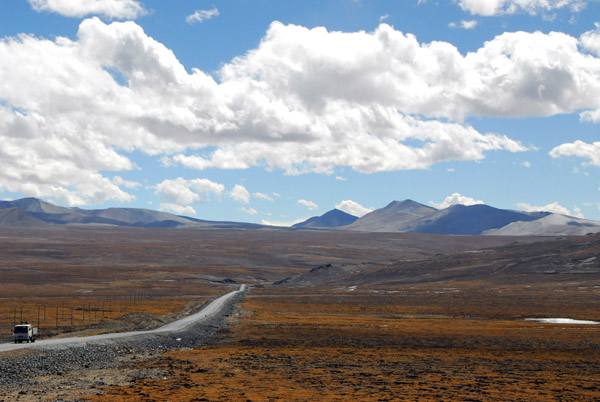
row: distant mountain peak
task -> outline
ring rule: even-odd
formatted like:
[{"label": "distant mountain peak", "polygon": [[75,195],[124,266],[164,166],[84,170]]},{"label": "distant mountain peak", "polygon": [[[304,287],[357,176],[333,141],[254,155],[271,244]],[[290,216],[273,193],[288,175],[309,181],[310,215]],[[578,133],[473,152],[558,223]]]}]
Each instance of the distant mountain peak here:
[{"label": "distant mountain peak", "polygon": [[303,222],[296,224],[291,227],[295,228],[334,228],[346,226],[356,221],[359,218],[338,209],[333,209],[320,216],[316,216],[309,219]]},{"label": "distant mountain peak", "polygon": [[387,204],[384,208],[396,206],[402,206],[419,205],[423,205],[411,199],[406,199],[404,200],[395,200],[391,201],[388,205]]},{"label": "distant mountain peak", "polygon": [[427,210],[436,211],[437,209],[431,206],[423,204],[413,200],[408,199],[400,201],[393,201],[383,208],[381,209],[387,209],[385,208],[394,209],[399,209],[405,212],[409,212],[411,211],[427,209]]},{"label": "distant mountain peak", "polygon": [[349,226],[348,229],[362,231],[399,232],[409,231],[412,226],[412,222],[431,215],[437,211],[435,208],[424,205],[412,200],[408,199],[401,201],[393,201],[385,207],[371,212],[365,215]]}]

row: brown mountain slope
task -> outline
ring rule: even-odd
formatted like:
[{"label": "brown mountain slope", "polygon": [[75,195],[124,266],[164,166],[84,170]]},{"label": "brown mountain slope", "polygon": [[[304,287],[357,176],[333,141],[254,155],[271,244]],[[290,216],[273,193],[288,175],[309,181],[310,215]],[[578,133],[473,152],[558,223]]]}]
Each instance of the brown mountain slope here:
[{"label": "brown mountain slope", "polygon": [[296,285],[327,285],[350,286],[391,287],[410,284],[472,282],[488,285],[537,284],[548,282],[587,286],[600,286],[600,234],[579,237],[530,243],[515,243],[497,248],[462,252],[421,259],[399,261],[388,265],[372,264],[328,264],[317,267],[302,276],[284,281],[283,284]]},{"label": "brown mountain slope", "polygon": [[9,208],[7,209],[0,209],[0,226],[28,228],[45,227],[50,226],[41,220],[36,218],[28,213],[18,208]]}]

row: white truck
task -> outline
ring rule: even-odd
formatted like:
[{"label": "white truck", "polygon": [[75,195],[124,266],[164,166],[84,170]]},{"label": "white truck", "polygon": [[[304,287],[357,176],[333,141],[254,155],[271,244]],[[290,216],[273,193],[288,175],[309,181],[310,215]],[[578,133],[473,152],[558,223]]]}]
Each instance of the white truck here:
[{"label": "white truck", "polygon": [[30,324],[25,323],[23,324],[15,325],[13,331],[14,339],[14,343],[22,343],[23,341],[30,342],[35,342],[37,335],[38,330]]}]

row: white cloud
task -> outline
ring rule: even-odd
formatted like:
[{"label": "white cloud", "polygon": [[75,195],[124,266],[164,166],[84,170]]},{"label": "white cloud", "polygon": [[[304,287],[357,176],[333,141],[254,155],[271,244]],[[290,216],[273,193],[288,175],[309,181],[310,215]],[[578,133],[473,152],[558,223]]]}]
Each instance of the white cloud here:
[{"label": "white cloud", "polygon": [[595,25],[596,30],[586,32],[580,37],[581,45],[586,49],[590,51],[595,53],[596,55],[600,56],[600,23],[596,22]]},{"label": "white cloud", "polygon": [[478,21],[474,20],[463,20],[459,23],[451,22],[449,25],[450,28],[460,28],[468,30],[474,29],[478,24]]},{"label": "white cloud", "polygon": [[364,173],[428,168],[443,161],[460,160],[479,161],[490,151],[520,152],[528,148],[513,139],[497,133],[483,133],[463,122],[466,116],[525,117],[580,112],[582,119],[600,122],[600,59],[591,53],[600,42],[597,28],[579,39],[562,33],[506,33],[486,42],[479,50],[462,55],[454,45],[444,42],[418,43],[417,38],[382,23],[374,32],[345,33],[273,23],[259,45],[221,68],[218,81],[196,68],[189,73],[169,48],[151,38],[133,21],[106,24],[95,17],[81,22],[76,40],[61,37],[51,40],[26,35],[0,40],[0,137],[3,168],[0,172],[0,190],[57,198],[76,206],[96,199],[125,201],[134,198],[102,174],[135,169],[125,152],[137,151],[159,157],[166,164],[174,163],[197,169],[242,169],[257,166],[293,174],[309,172],[332,173],[336,167],[349,167]]},{"label": "white cloud", "polygon": [[553,158],[558,158],[564,156],[571,156],[589,160],[589,164],[596,166],[600,166],[600,142],[595,142],[591,144],[579,140],[572,143],[566,143],[558,146],[552,149],[549,154]]},{"label": "white cloud", "polygon": [[130,181],[126,180],[119,176],[114,176],[111,182],[117,186],[121,186],[132,189],[138,188],[142,186],[142,184],[134,181]]},{"label": "white cloud", "polygon": [[490,16],[495,16],[504,14],[527,13],[533,15],[540,13],[558,9],[567,8],[574,12],[580,12],[585,8],[590,0],[455,0],[463,10],[475,15]]},{"label": "white cloud", "polygon": [[522,166],[526,168],[531,168],[532,165],[530,161],[525,161],[521,163],[521,167]]},{"label": "white cloud", "polygon": [[526,212],[537,212],[541,211],[544,212],[548,212],[577,217],[582,218],[585,216],[581,213],[581,209],[576,206],[574,207],[574,211],[573,213],[567,208],[561,205],[557,202],[553,202],[544,206],[535,206],[528,203],[518,203],[517,206],[520,209]]},{"label": "white cloud", "polygon": [[242,207],[241,210],[246,213],[252,216],[253,216],[259,213],[258,212],[256,209],[249,207],[250,208]]},{"label": "white cloud", "polygon": [[349,214],[357,217],[361,217],[374,210],[373,208],[368,208],[363,206],[357,202],[350,200],[343,200],[334,207],[337,209],[343,211]]},{"label": "white cloud", "polygon": [[261,199],[272,202],[274,201],[274,198],[264,193],[256,192],[252,195],[256,198]]},{"label": "white cloud", "polygon": [[219,11],[215,6],[211,9],[207,10],[196,10],[193,14],[186,16],[186,22],[189,24],[200,23],[206,20],[211,19],[220,15]]},{"label": "white cloud", "polygon": [[172,156],[172,159],[166,158],[168,162],[166,163],[171,163],[176,162],[186,167],[195,169],[199,170],[203,170],[211,166],[211,162],[199,156],[188,156],[180,154]]},{"label": "white cloud", "polygon": [[449,207],[453,205],[467,205],[467,206],[471,205],[484,204],[484,202],[480,200],[476,200],[470,197],[462,195],[458,193],[454,193],[446,197],[441,203],[436,203],[432,201],[428,203],[438,209],[444,209]]},{"label": "white cloud", "polygon": [[247,189],[243,186],[238,184],[236,184],[229,194],[230,196],[234,201],[242,203],[247,204],[250,202],[250,194]]},{"label": "white cloud", "polygon": [[160,196],[163,200],[182,206],[205,201],[205,199],[213,196],[220,197],[224,191],[224,186],[206,179],[200,179],[186,180],[180,177],[173,180],[165,180],[155,186],[155,193]]},{"label": "white cloud", "polygon": [[317,210],[319,206],[312,201],[301,199],[297,201],[297,204],[301,205],[307,208],[312,211],[313,210]]},{"label": "white cloud", "polygon": [[190,183],[190,187],[197,191],[199,193],[207,195],[213,195],[219,198],[225,190],[225,186],[222,184],[216,183],[208,179],[194,179],[187,182]]},{"label": "white cloud", "polygon": [[161,203],[159,207],[160,212],[161,211],[169,211],[173,212],[178,215],[186,215],[184,216],[196,215],[196,213],[195,209],[190,206],[183,206],[175,204],[167,203]]},{"label": "white cloud", "polygon": [[131,0],[27,0],[33,9],[38,12],[45,11],[56,13],[69,17],[77,17],[79,18],[91,15],[100,15],[112,19],[134,19],[147,13],[144,7],[139,1]]},{"label": "white cloud", "polygon": [[335,179],[339,181],[347,181],[347,178],[340,176],[336,176]]}]

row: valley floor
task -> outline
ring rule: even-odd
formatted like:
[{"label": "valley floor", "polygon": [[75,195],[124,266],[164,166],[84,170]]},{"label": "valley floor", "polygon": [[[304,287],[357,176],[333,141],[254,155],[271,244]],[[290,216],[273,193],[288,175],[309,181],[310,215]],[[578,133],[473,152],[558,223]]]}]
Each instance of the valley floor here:
[{"label": "valley floor", "polygon": [[44,337],[75,332],[82,335],[157,326],[240,283],[255,285],[227,318],[188,332],[183,337],[166,336],[112,346],[5,355],[0,355],[0,402],[77,401],[109,402],[276,401],[600,401],[600,325],[535,323],[527,318],[567,318],[600,322],[600,235],[561,239],[503,238],[401,234],[208,230],[204,231],[99,229],[93,232],[70,228],[44,232],[0,233],[0,327],[8,340],[13,323],[22,320],[39,323]]},{"label": "valley floor", "polygon": [[598,294],[593,290],[563,289],[558,297],[550,298],[543,292],[517,287],[483,291],[464,289],[409,288],[391,291],[348,290],[312,287],[294,289],[272,287],[253,290],[239,306],[227,333],[222,334],[210,346],[168,352],[130,368],[136,379],[125,384],[102,388],[82,399],[92,401],[332,401],[591,401],[600,399],[600,326],[546,324],[524,321],[529,316],[541,317],[574,312],[562,310],[565,303],[578,308],[578,318],[598,318]]}]

